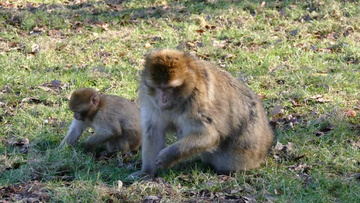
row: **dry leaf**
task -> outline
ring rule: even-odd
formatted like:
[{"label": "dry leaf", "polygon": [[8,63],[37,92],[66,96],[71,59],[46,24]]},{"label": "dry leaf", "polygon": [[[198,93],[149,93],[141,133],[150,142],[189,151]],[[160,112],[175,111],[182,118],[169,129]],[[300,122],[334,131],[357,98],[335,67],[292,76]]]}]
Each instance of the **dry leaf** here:
[{"label": "dry leaf", "polygon": [[279,188],[279,191],[278,189],[274,189],[274,191],[275,195],[279,195],[278,196],[282,195],[282,192]]},{"label": "dry leaf", "polygon": [[289,170],[293,171],[297,171],[297,172],[299,171],[303,173],[308,173],[309,171],[312,167],[306,164],[301,164],[297,166],[295,165],[289,167]]},{"label": "dry leaf", "polygon": [[353,142],[352,144],[353,146],[358,148],[359,150],[360,148],[360,141],[356,141],[358,142]]},{"label": "dry leaf", "polygon": [[96,23],[96,25],[106,31],[110,30],[109,29],[109,24],[101,21],[100,21]]},{"label": "dry leaf", "polygon": [[202,34],[206,31],[202,29],[198,29],[200,30],[194,30],[194,31],[199,33]]},{"label": "dry leaf", "polygon": [[145,45],[145,49],[146,48],[148,49],[152,47],[150,43],[146,43]]},{"label": "dry leaf", "polygon": [[120,191],[121,190],[123,186],[123,182],[120,180],[118,180],[117,183],[117,190]]},{"label": "dry leaf", "polygon": [[293,159],[291,153],[292,149],[295,143],[289,142],[285,145],[279,142],[277,142],[277,143],[273,149],[273,157],[277,160],[279,160],[284,158],[290,160],[292,160]]},{"label": "dry leaf", "polygon": [[276,146],[274,148],[275,150],[282,151],[288,151],[292,150],[292,149],[294,145],[294,143],[290,142],[289,142],[285,145],[281,144],[283,143],[277,142]]},{"label": "dry leaf", "polygon": [[312,76],[327,76],[329,74],[325,73],[313,73]]},{"label": "dry leaf", "polygon": [[273,117],[280,114],[283,114],[283,110],[284,112],[283,107],[282,105],[277,105],[279,106],[275,106],[271,112],[270,115]]},{"label": "dry leaf", "polygon": [[155,203],[160,202],[160,198],[156,196],[150,195],[152,196],[148,196],[144,198],[144,203]]},{"label": "dry leaf", "polygon": [[277,143],[274,148],[275,150],[282,151],[284,147],[284,145],[282,143],[278,142]]},{"label": "dry leaf", "polygon": [[348,117],[352,117],[353,118],[357,116],[355,115],[357,115],[355,111],[351,110],[348,111],[344,114]]},{"label": "dry leaf", "polygon": [[267,2],[263,1],[260,6],[259,9],[259,10],[264,8],[266,3]]},{"label": "dry leaf", "polygon": [[13,147],[19,147],[19,149],[20,153],[25,154],[27,153],[30,147],[29,143],[29,139],[25,138],[26,139],[16,139],[16,141],[13,140],[9,141],[9,144]]},{"label": "dry leaf", "polygon": [[317,102],[321,103],[330,102],[330,100],[328,99],[320,98],[316,100]]},{"label": "dry leaf", "polygon": [[257,94],[260,99],[263,99],[267,97],[266,95],[259,93]]},{"label": "dry leaf", "polygon": [[331,101],[328,99],[324,99],[323,96],[323,95],[315,95],[309,98],[313,100],[314,100],[320,103],[323,103]]},{"label": "dry leaf", "polygon": [[315,95],[309,98],[314,99],[322,98],[324,96],[322,95]]},{"label": "dry leaf", "polygon": [[33,103],[38,104],[42,102],[43,101],[34,97],[28,97],[30,98],[26,98],[22,99],[21,103]]}]

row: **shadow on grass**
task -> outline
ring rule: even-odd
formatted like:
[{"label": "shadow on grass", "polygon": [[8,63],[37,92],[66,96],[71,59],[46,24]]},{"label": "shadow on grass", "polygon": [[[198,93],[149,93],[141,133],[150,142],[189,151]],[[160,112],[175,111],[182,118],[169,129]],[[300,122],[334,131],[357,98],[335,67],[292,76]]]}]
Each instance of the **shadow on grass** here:
[{"label": "shadow on grass", "polygon": [[[19,27],[25,30],[32,30],[36,27],[48,27],[54,29],[60,29],[66,27],[74,28],[75,29],[83,26],[87,26],[109,23],[113,26],[133,24],[137,24],[140,20],[154,18],[164,18],[179,22],[188,20],[188,16],[199,14],[212,15],[217,12],[231,8],[248,11],[252,16],[256,16],[263,9],[262,0],[252,1],[218,1],[214,0],[202,1],[201,0],[164,4],[160,6],[142,6],[140,1],[134,8],[127,8],[129,1],[119,0],[108,0],[106,1],[97,1],[78,3],[48,4],[29,4],[18,5],[2,3],[0,10],[0,20],[2,17],[6,24]],[[266,7],[270,8],[274,8],[280,12],[285,12],[283,9],[295,2],[294,0],[282,1],[271,0],[273,1],[266,1]],[[315,10],[317,6],[307,2],[303,7],[308,11]]]}]

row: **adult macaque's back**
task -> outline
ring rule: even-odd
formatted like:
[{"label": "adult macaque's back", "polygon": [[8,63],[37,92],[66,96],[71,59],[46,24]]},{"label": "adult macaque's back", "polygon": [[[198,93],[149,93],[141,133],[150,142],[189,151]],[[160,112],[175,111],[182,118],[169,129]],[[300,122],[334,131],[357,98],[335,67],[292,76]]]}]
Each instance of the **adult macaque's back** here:
[{"label": "adult macaque's back", "polygon": [[[210,164],[220,173],[227,173],[242,170],[248,170],[259,167],[263,161],[273,140],[273,135],[260,100],[253,91],[226,72],[216,68],[209,63],[186,53],[174,50],[163,49],[151,52],[146,59],[145,67],[142,73],[140,88],[140,99],[143,136],[142,159],[143,163],[142,170],[134,175],[140,175],[145,174],[154,175],[157,168],[169,167],[181,160],[199,154],[204,162]],[[179,140],[165,148],[165,133],[170,130],[176,130]]]}]

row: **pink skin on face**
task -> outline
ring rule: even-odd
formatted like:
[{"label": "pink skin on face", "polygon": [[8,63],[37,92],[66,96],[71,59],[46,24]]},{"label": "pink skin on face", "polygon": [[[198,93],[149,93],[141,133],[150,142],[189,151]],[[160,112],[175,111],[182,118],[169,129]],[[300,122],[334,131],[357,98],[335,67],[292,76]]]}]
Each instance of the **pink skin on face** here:
[{"label": "pink skin on face", "polygon": [[159,105],[159,106],[161,109],[165,109],[169,107],[171,102],[170,101],[169,97],[169,93],[167,89],[160,88],[156,88],[156,94],[158,99]]},{"label": "pink skin on face", "polygon": [[160,108],[162,109],[166,109],[170,108],[173,104],[172,97],[173,99],[173,88],[177,87],[181,85],[182,85],[183,81],[179,79],[175,80],[174,80],[166,84],[163,83],[161,84],[157,87],[153,87],[155,90],[157,103]]}]

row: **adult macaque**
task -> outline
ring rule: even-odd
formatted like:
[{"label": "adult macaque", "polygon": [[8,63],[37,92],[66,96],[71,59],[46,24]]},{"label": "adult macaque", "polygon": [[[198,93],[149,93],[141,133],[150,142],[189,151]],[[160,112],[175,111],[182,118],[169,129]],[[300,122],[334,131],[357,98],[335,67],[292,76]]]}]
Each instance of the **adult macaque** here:
[{"label": "adult macaque", "polygon": [[[143,134],[142,141],[142,170],[131,175],[134,177],[148,175],[153,176],[157,169],[169,167],[186,158],[199,154],[203,162],[212,165],[218,173],[226,174],[232,172],[257,168],[263,161],[273,141],[273,134],[260,100],[247,86],[237,80],[228,73],[218,69],[209,63],[184,52],[173,50],[164,49],[151,52],[146,58],[145,66],[141,76],[140,91],[140,104]],[[177,133],[178,141],[165,148],[165,133],[173,129]]]},{"label": "adult macaque", "polygon": [[97,93],[94,89],[88,88],[82,88],[74,91],[70,99],[69,106],[74,113],[74,118],[70,126],[66,136],[61,143],[60,147],[66,144],[71,145],[75,144],[85,129],[92,126],[96,133],[88,137],[85,143],[85,148],[90,149],[105,144],[108,152],[111,153],[118,151],[122,151],[123,152],[137,150],[141,144],[141,130],[140,113],[135,104],[123,98],[113,95],[104,95]]}]

